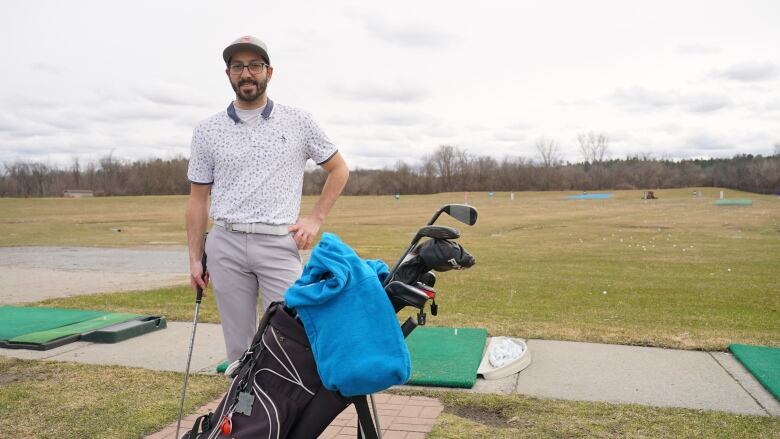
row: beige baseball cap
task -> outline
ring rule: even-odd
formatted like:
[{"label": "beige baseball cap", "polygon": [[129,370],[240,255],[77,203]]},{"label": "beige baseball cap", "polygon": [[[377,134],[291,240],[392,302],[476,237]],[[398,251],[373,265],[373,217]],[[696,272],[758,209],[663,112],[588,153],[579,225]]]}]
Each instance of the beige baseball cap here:
[{"label": "beige baseball cap", "polygon": [[228,64],[231,57],[237,52],[241,50],[247,50],[255,52],[261,55],[261,56],[270,66],[270,61],[266,44],[257,37],[247,35],[239,38],[234,41],[223,50],[223,58],[226,64]]}]

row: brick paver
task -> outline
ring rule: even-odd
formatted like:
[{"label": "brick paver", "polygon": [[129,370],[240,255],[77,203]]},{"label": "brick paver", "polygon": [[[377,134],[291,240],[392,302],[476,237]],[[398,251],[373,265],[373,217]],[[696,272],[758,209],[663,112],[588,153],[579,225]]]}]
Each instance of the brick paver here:
[{"label": "brick paver", "polygon": [[[423,439],[431,430],[443,408],[441,402],[436,399],[426,397],[394,395],[383,393],[373,395],[380,415],[380,423],[383,439]],[[354,406],[350,406],[335,419],[320,436],[320,439],[354,439],[356,435],[357,416]],[[189,415],[182,419],[180,435],[191,428],[196,418],[215,409],[221,400],[215,400],[203,406],[194,414]],[[175,439],[176,421],[162,430],[146,437],[145,439]]]}]

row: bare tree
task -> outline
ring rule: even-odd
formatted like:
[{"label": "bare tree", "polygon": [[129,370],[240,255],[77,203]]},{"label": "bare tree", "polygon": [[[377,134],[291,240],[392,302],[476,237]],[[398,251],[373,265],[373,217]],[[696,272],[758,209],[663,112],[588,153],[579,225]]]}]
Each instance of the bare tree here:
[{"label": "bare tree", "polygon": [[428,193],[432,193],[436,191],[435,185],[436,171],[436,166],[434,165],[432,157],[430,155],[426,155],[423,159],[419,169],[419,172],[421,176],[421,183],[422,185]]},{"label": "bare tree", "polygon": [[401,160],[398,160],[395,165],[394,171],[392,172],[392,176],[395,183],[394,184],[396,191],[404,194],[409,194],[413,192],[414,181],[415,179],[414,173],[410,165],[407,164]]},{"label": "bare tree", "polygon": [[487,188],[490,190],[496,190],[498,183],[497,179],[498,163],[495,159],[489,156],[480,156],[472,158],[471,167],[472,169],[471,174],[472,180],[471,185],[463,189],[470,190],[478,190],[481,188]]},{"label": "bare tree", "polygon": [[594,152],[595,162],[601,162],[608,158],[609,154],[609,148],[608,144],[610,139],[603,133],[598,135],[597,141],[595,145]]},{"label": "bare tree", "polygon": [[609,156],[609,137],[604,133],[596,133],[591,131],[587,133],[579,133],[577,136],[581,153],[585,162],[592,163],[601,162]]},{"label": "bare tree", "polygon": [[553,167],[558,165],[561,163],[560,150],[559,145],[557,140],[550,138],[542,137],[537,140],[535,146],[541,158],[541,161],[544,167]]},{"label": "bare tree", "polygon": [[779,141],[774,144],[774,155],[776,156],[780,156],[780,141]]},{"label": "bare tree", "polygon": [[9,178],[9,181],[12,182],[17,196],[28,197],[34,195],[35,184],[31,176],[30,168],[30,164],[20,161],[9,164],[5,164],[6,172]]},{"label": "bare tree", "polygon": [[78,158],[74,157],[72,163],[70,170],[74,187],[73,189],[78,189],[80,185],[81,170],[80,163]]},{"label": "bare tree", "polygon": [[450,145],[441,145],[431,157],[431,158],[441,182],[443,191],[448,192],[453,190],[453,179],[456,169],[456,161],[458,154],[458,152],[456,148]]},{"label": "bare tree", "polygon": [[478,184],[478,172],[476,168],[476,158],[464,150],[455,147],[455,170],[451,187],[451,191],[473,190]]},{"label": "bare tree", "polygon": [[592,159],[588,141],[588,134],[584,133],[578,133],[577,136],[578,144],[579,142],[580,153],[582,156],[584,162],[590,162]]}]

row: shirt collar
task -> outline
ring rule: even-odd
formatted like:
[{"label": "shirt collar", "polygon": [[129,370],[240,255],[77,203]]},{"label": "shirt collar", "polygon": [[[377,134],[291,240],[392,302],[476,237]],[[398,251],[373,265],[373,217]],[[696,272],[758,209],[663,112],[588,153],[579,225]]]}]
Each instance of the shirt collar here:
[{"label": "shirt collar", "polygon": [[[236,124],[241,122],[241,121],[236,112],[233,101],[232,100],[227,108],[227,114]],[[264,119],[268,119],[272,113],[274,105],[273,101],[269,98],[267,98],[267,103],[262,113],[261,114]]]}]

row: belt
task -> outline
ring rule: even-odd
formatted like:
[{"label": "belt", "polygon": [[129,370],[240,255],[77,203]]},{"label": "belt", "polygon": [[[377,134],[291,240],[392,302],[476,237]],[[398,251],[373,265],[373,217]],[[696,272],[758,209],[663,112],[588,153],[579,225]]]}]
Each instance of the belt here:
[{"label": "belt", "polygon": [[230,223],[220,220],[215,220],[214,225],[221,227],[230,232],[238,232],[250,234],[263,234],[280,236],[289,234],[289,225],[276,225],[264,223]]}]

